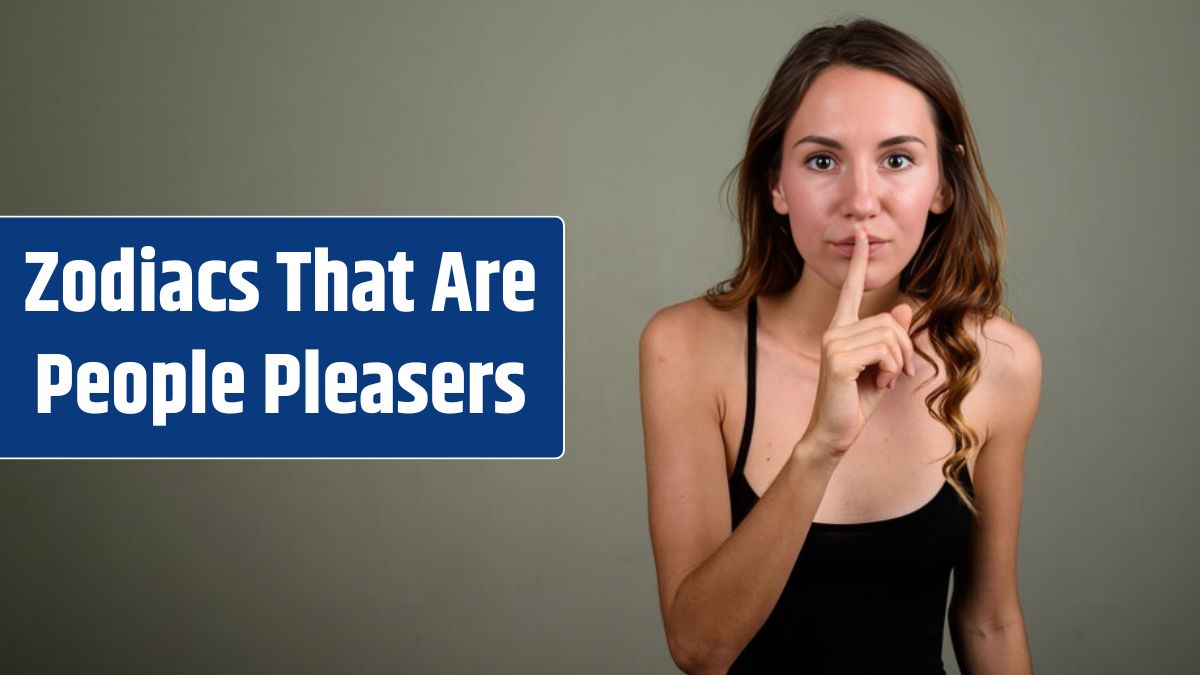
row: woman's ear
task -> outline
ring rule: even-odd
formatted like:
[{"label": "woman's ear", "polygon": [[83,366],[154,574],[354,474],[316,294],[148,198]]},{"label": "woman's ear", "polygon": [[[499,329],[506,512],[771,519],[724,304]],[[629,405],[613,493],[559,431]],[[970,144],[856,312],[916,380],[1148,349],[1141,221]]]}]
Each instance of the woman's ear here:
[{"label": "woman's ear", "polygon": [[931,212],[938,215],[942,214],[950,207],[953,202],[953,194],[945,182],[943,181],[939,186],[930,207]]},{"label": "woman's ear", "polygon": [[[953,192],[947,185],[943,178],[931,204],[930,211],[935,214],[939,215],[945,212],[952,204],[954,200]],[[965,157],[965,149],[962,144],[958,144],[954,147],[954,151],[961,157]]]},{"label": "woman's ear", "polygon": [[772,198],[773,206],[776,212],[781,215],[788,215],[788,207],[786,197],[778,180],[772,177],[770,190]]}]

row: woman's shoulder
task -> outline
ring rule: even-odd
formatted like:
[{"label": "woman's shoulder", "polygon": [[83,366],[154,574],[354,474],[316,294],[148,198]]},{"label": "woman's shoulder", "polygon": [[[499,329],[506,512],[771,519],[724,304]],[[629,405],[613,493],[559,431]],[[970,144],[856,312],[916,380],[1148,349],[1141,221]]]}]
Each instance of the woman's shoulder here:
[{"label": "woman's shoulder", "polygon": [[688,386],[697,387],[719,399],[725,383],[740,371],[741,356],[745,350],[747,337],[746,332],[747,304],[743,302],[728,309],[723,309],[713,305],[704,295],[660,309],[650,318],[642,332],[640,343],[641,361],[643,372],[656,371]]},{"label": "woman's shoulder", "polygon": [[727,405],[726,396],[729,383],[742,375],[747,336],[746,325],[746,302],[728,309],[720,309],[702,296],[660,309],[648,321],[640,338],[640,365],[643,402],[652,401],[685,410],[693,424],[703,420],[711,420],[719,424]]},{"label": "woman's shoulder", "polygon": [[973,336],[980,350],[983,363],[982,372],[996,384],[1008,390],[1012,387],[1019,387],[1035,375],[1040,378],[1041,366],[1040,346],[1030,331],[1014,322],[997,315],[984,320],[977,317],[970,323]]},{"label": "woman's shoulder", "polygon": [[[1025,378],[1033,374],[1040,374],[1041,363],[1040,346],[1031,332],[1020,325],[997,314],[986,318],[978,312],[970,312],[961,325],[974,342],[981,356],[980,370],[981,379],[1000,379],[1004,380]],[[918,299],[909,302],[915,311],[923,305]]]},{"label": "woman's shoulder", "polygon": [[643,349],[650,347],[666,348],[673,352],[697,356],[708,356],[737,346],[739,339],[745,342],[746,302],[729,309],[715,307],[705,296],[701,296],[662,308],[650,318],[643,330],[641,338]]},{"label": "woman's shoulder", "polygon": [[981,360],[977,385],[987,403],[985,408],[987,435],[989,439],[997,432],[1006,429],[1026,433],[1036,412],[1041,391],[1042,375],[1042,364],[1039,344],[1030,331],[1014,322],[994,315],[986,320],[975,319],[971,324],[974,339],[981,353]]}]

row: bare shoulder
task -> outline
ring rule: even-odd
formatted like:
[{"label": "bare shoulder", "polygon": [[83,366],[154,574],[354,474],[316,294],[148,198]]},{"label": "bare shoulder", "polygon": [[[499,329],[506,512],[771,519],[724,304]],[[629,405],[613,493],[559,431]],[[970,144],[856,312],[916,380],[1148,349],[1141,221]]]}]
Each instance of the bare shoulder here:
[{"label": "bare shoulder", "polygon": [[1042,363],[1039,345],[1034,336],[1026,328],[996,315],[982,323],[974,322],[975,339],[982,355],[982,375],[994,385],[999,386],[1007,393],[1016,394],[1022,389],[1040,381]]},{"label": "bare shoulder", "polygon": [[735,310],[722,310],[715,307],[702,296],[660,309],[650,319],[643,330],[640,343],[643,357],[652,356],[657,361],[672,359],[681,359],[694,364],[719,362],[722,352],[736,346],[736,338],[740,335],[739,326],[744,326],[745,306]]},{"label": "bare shoulder", "polygon": [[988,437],[1003,434],[1027,435],[1034,422],[1040,399],[1042,376],[1042,358],[1039,344],[1031,332],[1019,325],[996,315],[984,322],[975,321],[972,325],[973,336],[981,353],[980,377],[978,385],[986,395],[988,403]]},{"label": "bare shoulder", "polygon": [[644,414],[674,407],[671,424],[709,424],[720,439],[720,424],[725,418],[728,407],[728,384],[739,377],[746,337],[745,321],[746,305],[727,310],[716,308],[703,296],[658,310],[643,328],[640,343],[640,378]]}]

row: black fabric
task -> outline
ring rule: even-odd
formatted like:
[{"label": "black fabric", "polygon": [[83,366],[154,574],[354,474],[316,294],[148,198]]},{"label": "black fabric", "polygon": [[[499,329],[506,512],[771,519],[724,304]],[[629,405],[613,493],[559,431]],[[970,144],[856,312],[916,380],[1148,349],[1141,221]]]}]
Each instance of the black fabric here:
[{"label": "black fabric", "polygon": [[[947,482],[935,497],[916,511],[892,519],[852,524],[812,523],[788,581],[771,614],[729,670],[729,674],[750,673],[898,673],[945,674],[941,653],[950,572],[964,557],[973,517]],[[752,435],[755,397],[757,310],[754,298],[748,306],[747,411],[742,440],[729,484],[733,528],[745,518],[759,498],[745,479],[744,470]],[[968,472],[962,471],[962,480],[969,494],[974,494]]]}]

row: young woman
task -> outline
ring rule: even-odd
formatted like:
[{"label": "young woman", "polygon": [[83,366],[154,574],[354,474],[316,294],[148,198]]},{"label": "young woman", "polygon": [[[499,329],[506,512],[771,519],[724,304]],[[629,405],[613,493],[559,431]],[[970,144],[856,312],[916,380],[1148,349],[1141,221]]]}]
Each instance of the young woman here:
[{"label": "young woman", "polygon": [[1000,275],[1003,216],[985,175],[963,104],[940,62],[913,38],[880,22],[862,19],[809,32],[789,52],[756,110],[735,184],[743,254],[734,276],[702,297],[661,310],[648,322],[641,339],[641,388],[651,532],[667,645],[678,667],[689,673],[850,672],[944,673],[941,653],[950,571],[956,577],[949,609],[951,635],[961,669],[969,673],[1028,673],[1031,665],[1017,589],[1016,565],[1024,454],[1040,396],[1041,366],[1038,345],[1028,332],[997,315],[1004,302]]}]

